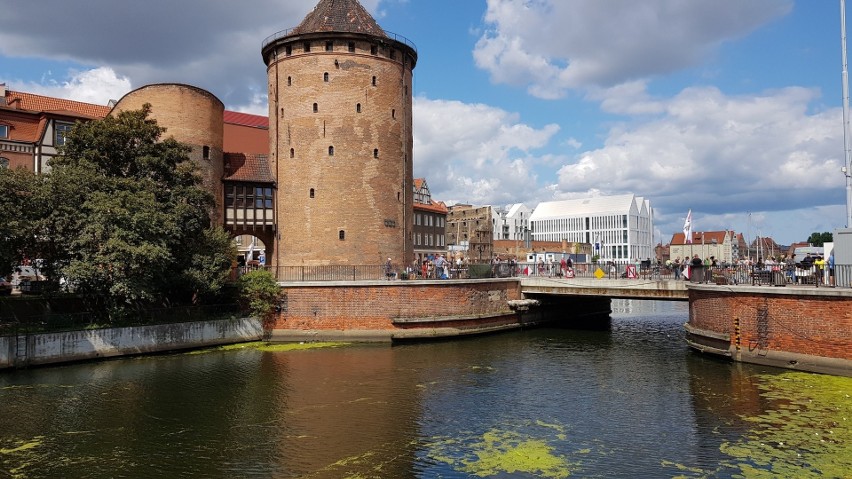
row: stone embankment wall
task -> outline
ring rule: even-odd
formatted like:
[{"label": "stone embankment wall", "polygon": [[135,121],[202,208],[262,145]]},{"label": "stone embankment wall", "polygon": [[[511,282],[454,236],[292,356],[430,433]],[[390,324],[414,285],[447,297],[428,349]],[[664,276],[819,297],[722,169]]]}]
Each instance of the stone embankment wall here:
[{"label": "stone embankment wall", "polygon": [[229,320],[203,321],[146,326],[84,330],[0,337],[0,369],[18,366],[41,365],[119,356],[171,351],[259,340],[263,338],[263,329],[260,321],[252,318]]},{"label": "stone embankment wall", "polygon": [[690,287],[690,316],[686,327],[688,340],[692,347],[704,351],[729,356],[734,360],[811,371],[852,376],[852,291],[828,288],[794,288],[746,287],[733,289],[713,286]]},{"label": "stone embankment wall", "polygon": [[434,337],[445,337],[521,327],[522,319],[510,307],[508,302],[521,299],[520,284],[517,278],[461,281],[416,280],[332,283],[287,283],[282,286],[283,297],[280,311],[272,326],[272,340],[341,339],[385,341]]}]

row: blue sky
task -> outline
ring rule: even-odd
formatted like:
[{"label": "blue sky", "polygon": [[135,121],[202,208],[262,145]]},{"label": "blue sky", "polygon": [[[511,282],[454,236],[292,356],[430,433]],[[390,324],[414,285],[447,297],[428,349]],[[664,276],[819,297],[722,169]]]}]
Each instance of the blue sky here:
[{"label": "blue sky", "polygon": [[[521,202],[533,207],[541,201],[629,193],[651,199],[658,240],[667,243],[681,229],[688,210],[693,209],[693,231],[732,229],[748,237],[769,236],[782,244],[805,240],[812,232],[832,231],[846,225],[841,75],[840,5],[837,0],[642,0],[362,0],[383,28],[412,40],[420,55],[415,71],[415,176],[427,178],[435,200],[500,205]],[[270,34],[298,25],[317,0],[246,0],[238,4],[222,0],[150,0],[139,4],[112,0],[38,1],[0,0],[0,80],[13,89],[103,104],[147,83],[186,82],[213,92],[232,110],[266,113],[265,67],[260,57],[261,41]]]}]

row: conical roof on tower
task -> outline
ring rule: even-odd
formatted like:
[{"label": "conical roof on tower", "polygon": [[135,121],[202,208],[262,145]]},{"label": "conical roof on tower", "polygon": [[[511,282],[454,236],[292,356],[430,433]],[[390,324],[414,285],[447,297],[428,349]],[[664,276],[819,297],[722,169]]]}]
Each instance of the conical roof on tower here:
[{"label": "conical roof on tower", "polygon": [[353,32],[369,34],[382,37],[387,37],[384,31],[358,0],[321,0],[296,28],[291,31],[290,35],[324,32]]}]

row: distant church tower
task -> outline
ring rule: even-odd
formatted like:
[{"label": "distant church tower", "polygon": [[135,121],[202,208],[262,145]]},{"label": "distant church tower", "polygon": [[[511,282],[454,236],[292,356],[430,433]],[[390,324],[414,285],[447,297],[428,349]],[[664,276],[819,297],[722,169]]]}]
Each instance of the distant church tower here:
[{"label": "distant church tower", "polygon": [[270,131],[270,163],[277,176],[277,223],[280,235],[272,263],[280,265],[383,264],[389,256],[397,266],[413,261],[413,187],[412,80],[417,54],[415,47],[405,38],[385,32],[357,0],[321,0],[297,27],[271,36],[263,43],[262,54],[268,72]]}]

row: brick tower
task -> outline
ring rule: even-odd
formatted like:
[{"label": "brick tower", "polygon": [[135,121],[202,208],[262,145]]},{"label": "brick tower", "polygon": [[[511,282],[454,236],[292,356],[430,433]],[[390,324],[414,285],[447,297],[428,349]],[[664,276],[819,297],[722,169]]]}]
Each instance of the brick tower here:
[{"label": "brick tower", "polygon": [[357,0],[321,0],[297,27],[273,35],[263,43],[262,54],[268,73],[270,129],[270,161],[277,178],[277,225],[280,233],[273,263],[279,265],[382,264],[390,257],[396,265],[407,264],[413,259],[412,234],[413,188],[412,77],[417,58],[416,48],[407,39],[384,31]]}]

